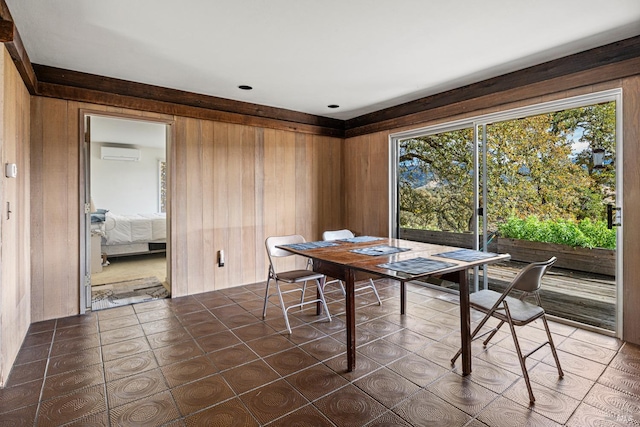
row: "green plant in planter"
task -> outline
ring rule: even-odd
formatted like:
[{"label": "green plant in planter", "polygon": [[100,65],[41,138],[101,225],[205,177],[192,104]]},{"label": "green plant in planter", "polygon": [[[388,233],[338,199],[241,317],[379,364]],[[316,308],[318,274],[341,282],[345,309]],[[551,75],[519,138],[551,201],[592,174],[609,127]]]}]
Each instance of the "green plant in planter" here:
[{"label": "green plant in planter", "polygon": [[513,217],[509,218],[506,222],[498,225],[498,229],[500,237],[559,244],[576,247],[616,249],[616,230],[608,230],[606,222],[587,219],[578,221],[562,220],[540,220],[535,216],[530,216],[524,219]]}]

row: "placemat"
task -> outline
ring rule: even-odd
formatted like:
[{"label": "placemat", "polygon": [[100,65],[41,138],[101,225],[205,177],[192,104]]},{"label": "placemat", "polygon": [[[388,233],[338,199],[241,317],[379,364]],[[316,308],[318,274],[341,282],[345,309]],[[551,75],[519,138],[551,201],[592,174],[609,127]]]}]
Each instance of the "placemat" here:
[{"label": "placemat", "polygon": [[419,257],[411,259],[382,264],[379,264],[378,267],[384,268],[416,275],[428,273],[457,265],[457,264],[446,262]]},{"label": "placemat", "polygon": [[468,249],[462,249],[458,250],[432,255],[435,256],[469,262],[496,257],[498,255],[494,253],[477,251]]},{"label": "placemat", "polygon": [[373,256],[388,255],[401,252],[407,251],[411,250],[408,248],[404,248],[396,247],[385,245],[377,245],[379,246],[365,247],[367,248],[352,249],[351,252],[367,255]]},{"label": "placemat", "polygon": [[306,250],[327,247],[336,246],[339,244],[328,241],[317,241],[313,242],[309,242],[292,244],[282,245],[282,247],[287,247],[298,250]]},{"label": "placemat", "polygon": [[380,237],[368,236],[356,236],[356,237],[344,239],[340,239],[340,241],[342,241],[352,243],[358,243],[369,242],[378,240],[382,240],[384,239]]}]

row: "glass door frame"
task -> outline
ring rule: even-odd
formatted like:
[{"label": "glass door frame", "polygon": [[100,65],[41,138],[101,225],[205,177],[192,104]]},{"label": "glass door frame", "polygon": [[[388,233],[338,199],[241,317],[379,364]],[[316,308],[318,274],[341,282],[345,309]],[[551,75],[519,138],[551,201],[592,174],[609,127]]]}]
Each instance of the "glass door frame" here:
[{"label": "glass door frame", "polygon": [[[621,209],[623,202],[622,188],[623,166],[623,135],[622,88],[614,89],[546,102],[439,124],[397,133],[389,134],[389,225],[390,237],[399,237],[399,214],[398,173],[399,144],[401,140],[474,127],[474,177],[473,181],[474,191],[473,203],[474,221],[474,249],[480,249],[479,226],[478,218],[480,199],[479,191],[481,183],[483,192],[482,197],[483,204],[482,209],[486,212],[487,195],[486,190],[487,169],[486,158],[486,144],[480,142],[480,132],[482,141],[486,141],[486,128],[489,124],[499,122],[601,103],[615,101],[616,105],[616,206]],[[616,229],[617,244],[616,251],[616,325],[615,336],[620,337],[623,329],[623,300],[622,296],[623,282],[622,272],[623,248],[623,214],[620,213],[620,225]],[[475,281],[473,285],[475,290],[479,289],[478,271],[474,272]],[[483,231],[487,226],[486,216],[482,215]],[[482,248],[486,247],[487,239],[486,232],[482,240]],[[483,280],[483,288],[487,287],[486,276]],[[482,183],[478,172],[482,168]]]}]

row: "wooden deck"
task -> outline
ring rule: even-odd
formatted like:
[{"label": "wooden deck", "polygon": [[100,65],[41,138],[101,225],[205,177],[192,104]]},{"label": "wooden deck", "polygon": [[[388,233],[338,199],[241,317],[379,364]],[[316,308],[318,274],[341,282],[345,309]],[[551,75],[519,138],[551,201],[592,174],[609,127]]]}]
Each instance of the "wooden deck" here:
[{"label": "wooden deck", "polygon": [[[615,327],[616,301],[615,277],[590,274],[571,271],[554,267],[543,277],[542,286],[540,294],[543,306],[549,315],[567,319],[613,331]],[[514,279],[517,274],[526,264],[514,262],[489,265],[488,272],[490,289],[501,291]],[[440,283],[436,281],[430,282],[455,289],[455,284],[447,283]]]},{"label": "wooden deck", "polygon": [[[609,330],[615,330],[616,301],[616,286],[615,277],[576,272],[569,270],[552,267],[542,279],[542,286],[540,294],[543,306],[548,314]],[[490,266],[489,271],[489,287],[498,290],[502,290],[525,264],[509,262],[502,265]]]}]

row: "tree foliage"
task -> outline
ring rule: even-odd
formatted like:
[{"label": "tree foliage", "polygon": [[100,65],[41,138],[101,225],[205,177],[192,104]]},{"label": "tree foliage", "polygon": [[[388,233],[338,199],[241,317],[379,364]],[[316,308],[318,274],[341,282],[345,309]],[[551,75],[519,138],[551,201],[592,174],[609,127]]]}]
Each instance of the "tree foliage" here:
[{"label": "tree foliage", "polygon": [[[495,231],[510,218],[525,218],[534,216],[542,221],[549,220],[578,221],[587,218],[595,222],[603,220],[606,210],[605,203],[610,200],[615,191],[615,103],[611,102],[487,125],[486,158],[486,171],[481,168],[480,173],[487,173],[487,217],[490,231]],[[472,229],[473,208],[473,129],[463,129],[404,140],[400,143],[399,173],[400,227],[461,232]],[[591,152],[595,148],[604,148],[606,152],[605,169],[594,169]]]},{"label": "tree foliage", "polygon": [[473,207],[472,200],[473,131],[467,129],[401,141],[399,164],[400,168],[399,191],[401,208],[400,213],[400,227],[462,231],[467,230]]}]

